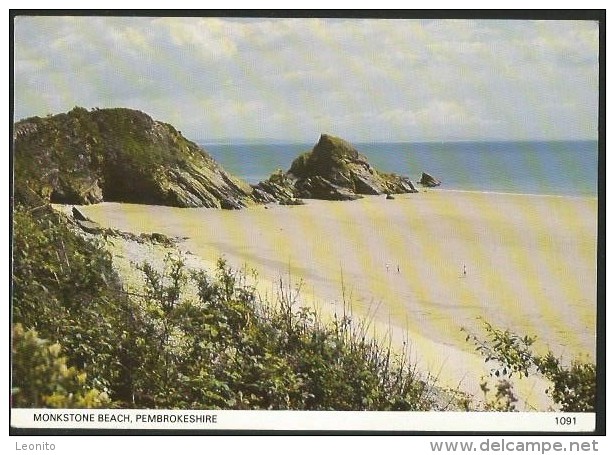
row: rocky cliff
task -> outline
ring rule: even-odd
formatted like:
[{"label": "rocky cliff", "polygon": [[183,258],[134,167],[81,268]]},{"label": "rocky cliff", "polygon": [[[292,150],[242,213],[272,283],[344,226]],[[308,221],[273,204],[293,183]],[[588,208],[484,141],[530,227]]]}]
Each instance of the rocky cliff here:
[{"label": "rocky cliff", "polygon": [[123,108],[86,110],[82,108],[75,108],[69,112],[44,118],[32,117],[16,123],[14,129],[14,196],[17,201],[35,193],[47,202],[86,204],[109,201],[153,204],[183,207],[241,208],[253,202],[252,187],[227,173],[200,147],[185,138],[171,125],[154,120],[143,112]]},{"label": "rocky cliff", "polygon": [[412,182],[406,177],[395,174],[383,173],[373,168],[368,162],[366,157],[362,155],[349,143],[339,138],[324,133],[312,150],[301,155],[294,160],[289,170],[285,173],[278,172],[265,181],[258,184],[255,189],[261,200],[266,201],[268,196],[272,201],[283,197],[306,198],[337,200],[351,200],[366,195],[409,193],[417,192]]}]

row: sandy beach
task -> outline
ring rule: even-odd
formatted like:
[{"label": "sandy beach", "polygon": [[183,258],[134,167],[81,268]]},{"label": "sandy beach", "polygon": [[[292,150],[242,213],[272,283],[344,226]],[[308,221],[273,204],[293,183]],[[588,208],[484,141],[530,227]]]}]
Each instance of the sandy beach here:
[{"label": "sandy beach", "polygon": [[[191,209],[111,203],[79,207],[83,213],[103,226],[134,232],[156,232],[175,237],[189,237],[179,245],[212,267],[221,255],[233,266],[257,271],[259,292],[264,296],[275,295],[280,278],[294,286],[301,282],[302,304],[317,307],[324,315],[342,311],[344,299],[352,309],[353,317],[371,320],[377,337],[389,334],[398,347],[407,338],[411,356],[422,370],[438,376],[440,383],[478,394],[480,377],[489,371],[460,327],[481,334],[481,318],[496,326],[539,338],[538,349],[548,348],[565,359],[576,357],[595,359],[597,199],[591,198],[463,192],[438,190],[398,196],[392,201],[376,195],[349,202],[307,200],[305,206],[255,206],[239,211]],[[525,380],[520,394],[535,409],[547,406],[539,397],[543,384]]]}]

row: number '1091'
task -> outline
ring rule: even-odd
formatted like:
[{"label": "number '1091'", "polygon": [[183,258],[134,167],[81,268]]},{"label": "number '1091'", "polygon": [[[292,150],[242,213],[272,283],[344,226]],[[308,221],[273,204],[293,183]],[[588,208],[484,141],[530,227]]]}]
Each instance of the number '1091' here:
[{"label": "number '1091'", "polygon": [[555,417],[556,423],[556,424],[561,425],[576,425],[576,417],[567,417],[564,416],[560,417]]}]

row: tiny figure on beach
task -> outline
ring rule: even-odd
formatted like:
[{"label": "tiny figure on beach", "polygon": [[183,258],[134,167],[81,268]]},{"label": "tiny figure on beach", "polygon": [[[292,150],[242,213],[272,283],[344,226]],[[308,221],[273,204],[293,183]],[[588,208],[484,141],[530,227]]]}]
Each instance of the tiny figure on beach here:
[{"label": "tiny figure on beach", "polygon": [[400,273],[400,268],[398,264],[397,267],[397,273]]},{"label": "tiny figure on beach", "polygon": [[389,264],[387,261],[386,266],[386,270],[388,274],[389,271]]},{"label": "tiny figure on beach", "polygon": [[467,271],[466,266],[467,265],[463,264],[463,276],[466,277],[467,275]]}]

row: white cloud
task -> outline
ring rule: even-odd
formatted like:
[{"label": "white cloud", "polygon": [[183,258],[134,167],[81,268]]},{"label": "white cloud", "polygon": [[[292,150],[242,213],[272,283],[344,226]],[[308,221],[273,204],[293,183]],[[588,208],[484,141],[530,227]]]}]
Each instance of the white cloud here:
[{"label": "white cloud", "polygon": [[232,29],[227,22],[216,18],[205,19],[169,18],[162,18],[153,21],[151,25],[160,33],[160,38],[164,39],[168,37],[173,45],[180,49],[193,52],[194,57],[201,57],[214,59],[221,58],[228,58],[234,56],[237,52],[237,47],[232,33]]},{"label": "white cloud", "polygon": [[597,129],[598,49],[597,25],[593,22],[567,21],[445,21],[387,20],[80,17],[18,17],[15,24],[15,111],[17,118],[69,110],[74,104],[89,107],[124,106],[142,109],[161,120],[171,121],[193,138],[252,134],[310,141],[324,128],[356,140],[393,137],[402,140],[461,138],[552,138],[591,137]]}]

